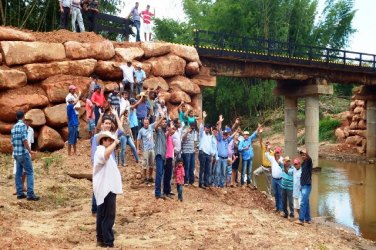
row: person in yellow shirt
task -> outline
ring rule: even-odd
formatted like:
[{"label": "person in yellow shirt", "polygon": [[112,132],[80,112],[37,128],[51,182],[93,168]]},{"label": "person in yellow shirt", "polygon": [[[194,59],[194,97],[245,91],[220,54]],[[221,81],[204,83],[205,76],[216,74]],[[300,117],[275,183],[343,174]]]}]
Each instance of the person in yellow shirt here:
[{"label": "person in yellow shirt", "polygon": [[264,144],[262,138],[262,133],[263,129],[261,127],[261,129],[259,132],[259,140],[261,149],[262,165],[253,172],[253,184],[254,184],[253,188],[257,190],[257,186],[256,177],[262,173],[264,173],[265,176],[267,181],[267,189],[268,193],[271,193],[271,165],[270,161],[266,158],[265,153],[267,149],[267,147],[270,143],[267,140]]}]

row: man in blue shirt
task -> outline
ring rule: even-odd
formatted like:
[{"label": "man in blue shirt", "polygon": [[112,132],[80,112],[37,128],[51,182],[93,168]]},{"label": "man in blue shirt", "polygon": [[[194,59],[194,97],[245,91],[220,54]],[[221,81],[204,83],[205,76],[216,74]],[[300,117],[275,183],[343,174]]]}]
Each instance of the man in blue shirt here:
[{"label": "man in blue shirt", "polygon": [[244,136],[244,140],[240,142],[238,149],[242,156],[242,166],[241,183],[242,188],[244,185],[244,179],[246,172],[247,174],[247,187],[250,187],[252,170],[252,163],[254,155],[252,144],[252,142],[256,137],[260,128],[260,125],[255,132],[250,136],[248,131],[244,131],[243,136]]},{"label": "man in blue shirt", "polygon": [[145,78],[146,80],[146,75],[142,67],[141,63],[139,63],[136,65],[135,76],[136,90],[136,94],[139,95],[143,90],[143,85]]},{"label": "man in blue shirt", "polygon": [[71,149],[73,145],[73,154],[76,155],[76,148],[78,132],[78,128],[79,122],[75,110],[77,109],[78,111],[79,107],[75,107],[76,103],[80,100],[81,93],[79,92],[78,98],[74,99],[73,97],[69,97],[67,101],[68,101],[67,110],[66,108],[67,113],[68,123],[68,155],[71,156]]},{"label": "man in blue shirt", "polygon": [[147,100],[146,94],[145,92],[141,92],[139,96],[141,101],[142,102],[137,102],[139,103],[136,108],[136,112],[138,121],[138,125],[139,131],[143,126],[143,122],[145,118],[148,118],[149,113],[150,109],[151,109],[148,101]]},{"label": "man in blue shirt", "polygon": [[132,15],[132,19],[137,30],[136,39],[137,42],[141,41],[140,38],[140,17],[138,9],[139,3],[137,2],[136,1],[135,5],[131,11],[128,17],[129,19]]},{"label": "man in blue shirt", "polygon": [[[17,192],[17,199],[23,199],[27,197],[27,200],[36,201],[40,199],[34,192],[34,176],[32,164],[31,155],[35,153],[32,152],[27,139],[27,127],[24,121],[24,112],[20,110],[16,112],[16,117],[18,121],[13,127],[11,131],[11,141],[13,148],[13,154],[16,161],[16,176],[15,180]],[[23,193],[22,174],[24,170],[27,177],[27,196]]]}]

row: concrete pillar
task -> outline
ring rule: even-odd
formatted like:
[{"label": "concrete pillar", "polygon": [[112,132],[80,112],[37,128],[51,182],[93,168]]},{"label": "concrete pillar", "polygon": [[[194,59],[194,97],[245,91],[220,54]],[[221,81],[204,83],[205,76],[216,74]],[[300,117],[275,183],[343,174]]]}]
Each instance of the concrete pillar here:
[{"label": "concrete pillar", "polygon": [[313,167],[318,167],[319,145],[319,95],[311,95],[305,97],[305,143],[308,153],[311,157],[313,162]]},{"label": "concrete pillar", "polygon": [[376,100],[368,100],[367,103],[367,153],[367,157],[372,158],[376,158]]},{"label": "concrete pillar", "polygon": [[290,157],[291,158],[297,155],[297,123],[296,125],[297,119],[297,98],[295,97],[291,97],[285,96],[284,118],[285,128],[284,133],[285,131],[285,151],[284,155],[286,155]]}]

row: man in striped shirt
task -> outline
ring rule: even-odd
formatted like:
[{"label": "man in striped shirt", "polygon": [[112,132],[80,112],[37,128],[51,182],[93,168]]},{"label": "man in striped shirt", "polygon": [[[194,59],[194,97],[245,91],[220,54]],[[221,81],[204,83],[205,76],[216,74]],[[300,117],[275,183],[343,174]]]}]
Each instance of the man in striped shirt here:
[{"label": "man in striped shirt", "polygon": [[[287,219],[289,215],[291,219],[292,218],[294,217],[293,196],[293,168],[291,167],[291,163],[290,159],[287,155],[283,160],[284,170],[283,168],[282,175],[282,193],[283,213],[283,217]],[[289,212],[288,214],[287,206],[287,202],[289,206]]]},{"label": "man in striped shirt", "polygon": [[144,33],[145,41],[147,41],[147,33],[149,33],[149,41],[151,41],[152,34],[151,25],[151,19],[154,15],[155,17],[155,10],[154,8],[154,13],[152,13],[148,10],[150,10],[150,5],[147,5],[147,9],[141,12],[141,16],[143,19],[143,23]]}]

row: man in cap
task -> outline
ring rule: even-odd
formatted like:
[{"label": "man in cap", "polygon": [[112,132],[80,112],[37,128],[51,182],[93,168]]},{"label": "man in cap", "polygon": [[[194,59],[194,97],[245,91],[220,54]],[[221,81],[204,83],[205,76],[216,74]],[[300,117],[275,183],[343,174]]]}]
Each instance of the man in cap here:
[{"label": "man in cap", "polygon": [[140,130],[143,125],[143,122],[145,118],[148,118],[151,108],[148,101],[147,100],[147,92],[141,92],[139,96],[138,96],[140,101],[142,101],[137,105],[136,110],[136,111],[139,127]]},{"label": "man in cap", "polygon": [[299,159],[300,158],[295,158],[293,162],[294,166],[293,173],[293,191],[294,209],[297,211],[298,217],[300,213],[301,195],[301,185],[300,181],[301,177],[301,163]]},{"label": "man in cap", "polygon": [[[123,73],[123,78],[122,83],[124,87],[129,85],[130,87],[130,97],[132,97],[134,96],[134,92],[135,72],[134,66],[133,68],[132,63],[129,59],[126,64],[123,64],[119,66]],[[121,91],[123,91],[122,89]]]},{"label": "man in cap", "polygon": [[[289,156],[285,156],[283,160],[284,170],[283,168],[282,175],[282,180],[281,184],[282,190],[282,196],[283,212],[282,216],[287,219],[289,215],[291,219],[292,218],[294,217],[293,194],[293,170]],[[289,214],[287,208],[287,207],[287,203],[289,206]]]},{"label": "man in cap", "polygon": [[282,151],[280,147],[276,147],[274,151],[274,156],[272,155],[272,151],[270,143],[267,147],[267,150],[265,154],[266,158],[270,161],[271,165],[272,173],[272,187],[275,197],[276,208],[275,212],[282,212],[283,210],[283,206],[281,196],[281,180],[282,176],[283,160],[281,156],[281,151]]},{"label": "man in cap", "polygon": [[188,184],[193,185],[195,180],[194,172],[195,168],[195,124],[192,123],[190,126],[187,125],[185,129],[184,129],[182,133],[182,137],[181,146],[182,156],[184,163],[185,174],[184,179],[185,184],[188,185]]},{"label": "man in cap", "polygon": [[115,88],[112,93],[110,93],[108,97],[108,101],[111,106],[111,108],[117,111],[118,113],[119,118],[120,116],[120,101],[121,97],[120,96],[119,88]]},{"label": "man in cap", "polygon": [[[271,165],[270,161],[266,158],[265,154],[267,146],[270,144],[267,140],[264,144],[263,141],[262,136],[263,128],[261,128],[259,132],[259,137],[260,147],[262,152],[261,157],[262,161],[262,165],[253,172],[253,181],[254,189],[257,189],[257,186],[256,177],[262,173],[266,176],[267,183],[267,187],[269,194],[271,191]],[[271,154],[274,154],[272,151]]]},{"label": "man in cap", "polygon": [[144,70],[142,69],[142,65],[143,64],[139,63],[136,65],[135,76],[136,90],[136,94],[139,95],[143,90],[143,85],[145,78],[146,80],[146,75]]},{"label": "man in cap", "polygon": [[78,133],[77,135],[79,122],[78,117],[75,112],[77,108],[76,104],[79,102],[80,97],[81,93],[79,93],[77,100],[73,97],[69,97],[68,100],[68,104],[66,109],[68,121],[68,155],[71,156],[71,148],[73,145],[73,154],[76,155],[77,151],[76,152],[76,148]]},{"label": "man in cap", "polygon": [[[27,197],[27,200],[36,201],[40,198],[34,193],[34,175],[32,163],[31,156],[34,152],[32,152],[28,141],[28,130],[26,125],[24,121],[24,112],[20,110],[16,112],[16,117],[18,121],[13,127],[11,131],[11,141],[13,148],[13,155],[16,161],[16,176],[15,180],[17,192],[17,199],[22,199]],[[22,175],[23,169],[26,173],[27,179],[27,196],[24,194],[22,180]]]},{"label": "man in cap", "polygon": [[[75,113],[77,117],[78,123],[79,124],[79,109],[81,108],[81,104],[79,100],[79,98],[76,92],[77,91],[77,87],[74,85],[70,85],[69,88],[69,92],[67,96],[66,97],[66,103],[68,106],[68,100],[71,98],[73,98],[75,102],[75,106],[74,107]],[[77,127],[77,136],[79,139],[79,126],[78,124]]]},{"label": "man in cap", "polygon": [[200,126],[199,135],[200,138],[199,155],[200,168],[199,173],[199,187],[204,189],[209,186],[210,165],[211,161],[212,145],[212,137],[210,133],[210,127],[212,127],[208,124],[205,124],[205,120],[207,116],[206,112],[204,111],[203,110],[203,115],[202,122]]}]

